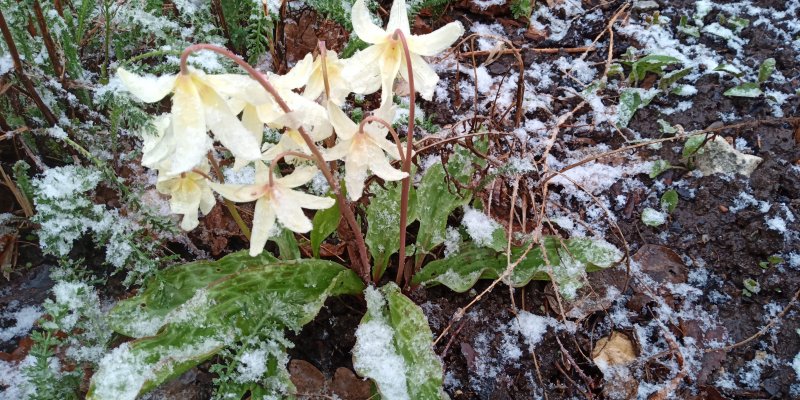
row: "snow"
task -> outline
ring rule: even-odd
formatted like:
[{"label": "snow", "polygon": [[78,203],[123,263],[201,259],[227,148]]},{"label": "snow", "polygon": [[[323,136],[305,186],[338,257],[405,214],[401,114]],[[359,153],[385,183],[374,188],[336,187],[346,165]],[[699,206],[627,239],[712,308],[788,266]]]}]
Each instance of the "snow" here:
[{"label": "snow", "polygon": [[659,226],[664,224],[667,220],[667,214],[663,212],[650,208],[645,208],[642,213],[641,217],[643,222],[644,223],[649,226]]},{"label": "snow", "polygon": [[1,320],[12,320],[17,321],[12,325],[8,326],[0,330],[0,342],[6,342],[11,340],[16,337],[22,337],[28,333],[36,322],[43,314],[41,307],[35,306],[27,306],[15,311],[6,311],[2,316]]},{"label": "snow", "polygon": [[407,367],[403,358],[394,349],[394,330],[384,318],[381,310],[386,306],[386,302],[379,290],[371,286],[365,289],[365,294],[370,320],[365,323],[361,323],[355,333],[356,343],[352,351],[353,357],[353,365],[360,374],[366,373],[378,386],[382,396],[389,399],[410,400],[406,378]]},{"label": "snow", "polygon": [[4,75],[13,69],[14,65],[13,66],[13,61],[9,53],[5,53],[1,55],[0,56],[0,76]]},{"label": "snow", "polygon": [[766,220],[767,227],[772,230],[775,230],[784,234],[787,230],[786,222],[782,217],[776,216]]},{"label": "snow", "polygon": [[468,234],[475,244],[482,247],[491,246],[494,231],[501,227],[500,224],[481,212],[465,205],[464,210],[464,215],[462,220],[462,224],[466,229]]},{"label": "snow", "polygon": [[448,227],[446,233],[445,241],[444,246],[445,246],[444,255],[446,259],[452,255],[457,254],[460,248],[461,239],[461,235],[457,229],[452,227]]},{"label": "snow", "polygon": [[231,168],[224,168],[223,173],[226,184],[240,184],[238,185],[255,184],[255,169],[253,165],[248,165],[241,168],[237,171],[235,171]]},{"label": "snow", "polygon": [[257,382],[267,370],[267,351],[264,349],[258,349],[256,350],[246,351],[239,356],[239,364],[237,367],[237,371],[238,375],[236,380],[241,383],[248,382]]},{"label": "snow", "polygon": [[541,340],[549,327],[556,327],[559,325],[558,321],[551,317],[545,317],[530,313],[526,311],[520,311],[515,320],[517,323],[516,329],[524,338],[526,343],[530,349],[534,349]]},{"label": "snow", "polygon": [[32,397],[35,393],[35,389],[31,384],[28,377],[24,372],[25,369],[33,366],[36,362],[36,357],[29,355],[18,363],[14,363],[0,360],[0,386],[4,388],[0,394],[0,400],[23,400]]}]

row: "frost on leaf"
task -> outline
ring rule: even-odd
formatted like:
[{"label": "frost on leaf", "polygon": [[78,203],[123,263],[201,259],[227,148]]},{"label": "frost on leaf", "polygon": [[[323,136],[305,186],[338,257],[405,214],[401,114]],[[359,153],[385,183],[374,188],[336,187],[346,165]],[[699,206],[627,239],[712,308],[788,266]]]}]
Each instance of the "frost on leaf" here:
[{"label": "frost on leaf", "polygon": [[419,307],[401,293],[399,287],[391,283],[379,289],[368,287],[365,292],[368,309],[356,332],[356,342],[353,352],[354,367],[359,374],[374,380],[383,398],[394,400],[447,398],[442,389],[443,378],[441,361],[432,349],[432,335],[427,320]]}]

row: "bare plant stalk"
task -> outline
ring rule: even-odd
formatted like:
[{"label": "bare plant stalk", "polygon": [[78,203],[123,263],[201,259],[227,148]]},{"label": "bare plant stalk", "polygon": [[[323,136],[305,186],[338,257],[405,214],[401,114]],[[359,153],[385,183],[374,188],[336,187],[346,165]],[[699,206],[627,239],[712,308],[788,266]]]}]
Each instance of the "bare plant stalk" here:
[{"label": "bare plant stalk", "polygon": [[[369,259],[363,235],[354,215],[340,189],[338,182],[325,162],[321,153],[302,125],[297,129],[312,153],[317,166],[322,172],[335,195],[342,214],[353,232],[360,259],[355,269],[366,283],[371,281],[369,272],[370,266]],[[187,59],[190,54],[197,51],[204,50],[213,51],[230,59],[239,65],[271,95],[282,110],[288,115],[292,110],[265,76],[240,57],[222,47],[210,44],[196,44],[188,47],[182,52],[180,65],[182,75],[188,73]]]},{"label": "bare plant stalk", "polygon": [[[233,202],[228,199],[223,197],[223,202],[231,216],[232,217],[242,233],[249,241],[251,236],[251,232],[242,218]],[[211,153],[212,152],[208,152],[207,157],[220,182],[224,184],[225,180],[218,163]]]},{"label": "bare plant stalk", "polygon": [[33,3],[33,7],[36,18],[37,24],[41,33],[43,40],[55,74],[60,81],[64,78],[63,73],[63,68],[59,60],[59,57],[52,37],[48,29],[41,5],[39,1],[35,0]]},{"label": "bare plant stalk", "polygon": [[395,281],[399,286],[405,275],[406,255],[406,231],[408,215],[408,208],[411,179],[411,162],[413,142],[415,115],[415,100],[416,94],[414,82],[412,63],[411,63],[409,46],[403,32],[398,28],[393,35],[394,40],[399,40],[402,44],[406,63],[410,95],[409,106],[409,116],[407,132],[407,138],[406,153],[403,159],[402,171],[408,173],[408,176],[402,180],[401,190],[400,223],[400,246],[398,254],[398,271]]},{"label": "bare plant stalk", "polygon": [[367,123],[372,122],[376,122],[381,124],[386,127],[392,136],[395,143],[398,149],[398,152],[401,162],[404,162],[405,158],[403,151],[402,144],[396,131],[392,126],[392,125],[383,119],[375,116],[368,116],[361,121],[359,125],[359,132],[364,132],[364,128]]},{"label": "bare plant stalk", "polygon": [[33,83],[25,73],[21,60],[11,33],[4,16],[0,9],[0,30],[5,41],[13,62],[15,72],[24,85],[28,95],[33,101],[42,113],[46,121],[52,126],[57,125],[57,119],[53,113],[39,95]]}]

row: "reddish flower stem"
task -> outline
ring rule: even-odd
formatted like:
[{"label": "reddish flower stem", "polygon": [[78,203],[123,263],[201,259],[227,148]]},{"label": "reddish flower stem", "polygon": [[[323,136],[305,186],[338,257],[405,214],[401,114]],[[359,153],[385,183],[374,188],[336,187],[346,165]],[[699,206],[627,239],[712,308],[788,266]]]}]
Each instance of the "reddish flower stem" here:
[{"label": "reddish flower stem", "polygon": [[319,55],[321,63],[322,72],[324,84],[325,94],[325,100],[328,100],[330,97],[330,86],[328,74],[327,61],[327,52],[326,45],[325,41],[319,41],[318,46],[320,54]]},{"label": "reddish flower stem", "polygon": [[[321,153],[302,125],[297,129],[314,156],[314,161],[322,172],[335,195],[342,214],[353,233],[360,259],[356,264],[359,268],[354,268],[365,282],[370,282],[370,263],[363,235],[354,215],[340,189],[338,182],[325,162]],[[180,64],[181,74],[189,74],[187,62],[189,55],[194,52],[202,50],[209,50],[229,58],[241,67],[267,91],[285,113],[290,113],[292,110],[265,76],[241,58],[225,48],[209,44],[195,44],[186,48],[181,55]]]},{"label": "reddish flower stem", "polygon": [[[406,172],[410,175],[402,180],[401,193],[400,218],[400,246],[398,256],[398,270],[395,282],[400,285],[405,276],[406,254],[406,231],[408,215],[408,208],[411,179],[411,162],[413,143],[415,112],[415,98],[416,94],[414,82],[413,71],[408,43],[404,34],[399,28],[394,33],[393,38],[398,40],[402,43],[407,69],[408,81],[410,94],[409,107],[409,116],[407,132],[407,138],[406,153],[403,159],[402,171]],[[404,283],[408,284],[408,280]]]}]

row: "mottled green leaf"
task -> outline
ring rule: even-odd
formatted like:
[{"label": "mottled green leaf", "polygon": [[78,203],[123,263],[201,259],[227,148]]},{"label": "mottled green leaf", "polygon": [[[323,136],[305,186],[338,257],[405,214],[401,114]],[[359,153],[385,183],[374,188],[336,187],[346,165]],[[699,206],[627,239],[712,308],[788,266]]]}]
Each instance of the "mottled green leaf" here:
[{"label": "mottled green leaf", "polygon": [[416,216],[420,223],[416,244],[418,257],[423,255],[443,243],[445,239],[448,216],[457,208],[470,203],[471,193],[463,191],[459,194],[451,191],[445,183],[446,179],[444,168],[441,163],[435,163],[427,169],[417,189]]},{"label": "mottled green leaf", "polygon": [[310,239],[313,255],[315,258],[319,258],[319,254],[321,243],[335,231],[339,225],[341,218],[341,212],[337,203],[335,205],[327,209],[321,210],[316,212],[312,221],[313,227],[310,235]]},{"label": "mottled green leaf", "polygon": [[202,289],[214,282],[246,268],[273,263],[279,261],[267,252],[262,252],[258,257],[252,257],[246,252],[238,252],[226,256],[216,261],[200,261],[172,266],[159,272],[145,283],[136,296],[118,302],[107,316],[108,323],[114,331],[129,337],[137,338],[154,335],[160,327],[166,323],[167,316],[172,313],[194,296],[197,290]]},{"label": "mottled green leaf", "polygon": [[686,139],[682,153],[683,158],[691,157],[701,152],[702,152],[701,146],[706,142],[706,135],[694,135]]},{"label": "mottled green leaf", "polygon": [[356,333],[356,343],[353,350],[353,365],[358,373],[373,380],[384,399],[448,399],[442,388],[443,378],[443,369],[441,361],[433,350],[432,342],[433,336],[426,318],[420,307],[406,297],[394,283],[390,283],[379,289],[368,287],[365,293],[368,309]]},{"label": "mottled green leaf", "polygon": [[620,91],[619,113],[617,125],[620,128],[627,127],[633,117],[638,110],[646,106],[650,103],[657,93],[657,90],[647,90],[635,88],[627,88]]},{"label": "mottled green leaf", "polygon": [[651,170],[649,174],[650,178],[655,178],[664,172],[673,167],[670,162],[666,160],[657,160],[652,164]]},{"label": "mottled green leaf", "polygon": [[644,79],[647,73],[651,73],[662,74],[665,67],[674,64],[680,63],[680,60],[674,57],[665,55],[656,55],[652,54],[641,58],[632,63],[632,70],[629,79],[632,83],[637,84]]},{"label": "mottled green leaf", "polygon": [[682,16],[679,23],[678,27],[678,31],[692,37],[699,38],[700,36],[700,29],[696,26],[688,24],[688,16]]},{"label": "mottled green leaf", "polygon": [[731,64],[723,63],[713,69],[713,71],[720,72],[724,72],[728,73],[737,77],[740,77],[745,74],[741,71],[741,70]]},{"label": "mottled green leaf", "polygon": [[692,67],[678,70],[666,74],[660,79],[659,84],[659,89],[664,90],[670,87],[681,79],[685,77],[691,73],[693,69]]},{"label": "mottled green leaf", "polygon": [[[401,189],[401,183],[388,183],[383,187],[373,183],[371,190],[375,195],[371,200],[367,208],[367,215],[368,227],[365,240],[373,259],[373,268],[381,275],[386,268],[392,255],[398,252],[399,248]],[[407,221],[409,225],[416,217],[416,190],[412,187],[410,191],[409,204],[409,212]]]},{"label": "mottled green leaf", "polygon": [[677,206],[679,200],[677,191],[670,189],[663,194],[661,198],[661,209],[669,213],[673,212]]},{"label": "mottled green leaf", "polygon": [[[211,272],[206,270],[204,279],[193,279],[191,264],[173,268],[182,272],[148,282],[161,288],[145,287],[141,294],[124,302],[131,304],[157,304],[160,308],[154,315],[163,314],[165,309],[173,308],[158,322],[153,322],[148,328],[161,324],[155,334],[121,345],[101,360],[97,373],[93,377],[87,399],[131,399],[178,375],[215,354],[225,347],[261,331],[267,326],[297,330],[314,318],[328,297],[344,294],[357,294],[363,289],[363,284],[354,272],[330,261],[316,260],[273,261],[266,257],[245,266],[231,266],[247,255],[238,253],[227,258],[218,271],[211,262]],[[171,288],[188,288],[179,292],[184,299],[189,286],[197,286],[215,273],[220,275],[224,270],[232,272],[193,292],[192,297],[175,307],[176,300],[152,301],[154,290],[165,290],[165,283]],[[127,306],[117,306],[110,312],[118,323],[128,317],[143,319]],[[142,331],[130,326],[124,326],[120,333]]]},{"label": "mottled green leaf", "polygon": [[724,92],[724,96],[733,97],[756,98],[762,95],[763,93],[760,87],[759,83],[753,82],[746,82],[730,89]]},{"label": "mottled green leaf", "polygon": [[775,69],[776,64],[776,60],[773,58],[768,58],[762,62],[759,68],[758,81],[759,83],[763,83],[767,81],[772,75]]},{"label": "mottled green leaf", "polygon": [[[527,254],[517,265],[506,281],[512,286],[521,287],[526,285],[532,280],[547,280],[553,275],[562,285],[566,283],[581,284],[576,278],[586,271],[593,271],[611,266],[621,259],[621,252],[615,247],[607,242],[583,238],[575,238],[563,240],[554,236],[545,236],[540,245],[534,245]],[[430,262],[414,276],[413,283],[428,286],[442,284],[457,292],[466,292],[480,279],[496,279],[504,273],[508,265],[508,258],[504,254],[490,249],[464,245],[462,251],[447,258]],[[511,263],[515,262],[523,256],[527,247],[516,247],[512,247]]]},{"label": "mottled green leaf", "polygon": [[660,130],[662,134],[668,135],[672,135],[678,132],[678,129],[674,127],[668,122],[662,119],[658,119],[657,122],[659,125]]}]

